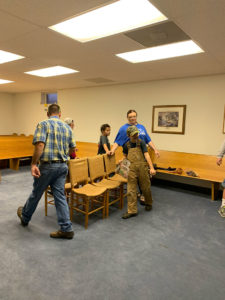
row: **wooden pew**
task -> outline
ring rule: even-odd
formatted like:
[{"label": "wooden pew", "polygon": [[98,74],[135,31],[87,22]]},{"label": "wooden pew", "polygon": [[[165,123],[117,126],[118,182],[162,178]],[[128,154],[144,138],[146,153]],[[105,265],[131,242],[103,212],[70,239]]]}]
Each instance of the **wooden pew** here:
[{"label": "wooden pew", "polygon": [[[214,200],[215,198],[215,190],[218,190],[220,184],[225,177],[225,166],[217,166],[216,161],[216,156],[201,154],[196,154],[190,153],[169,151],[163,150],[159,150],[160,154],[160,158],[156,158],[153,154],[152,156],[151,154],[153,162],[159,167],[166,168],[170,167],[175,168],[182,168],[184,172],[180,175],[170,171],[162,170],[157,170],[157,173],[165,174],[169,174],[172,176],[176,176],[195,179],[197,181],[203,180],[211,183],[211,199]],[[200,177],[193,177],[186,174],[188,170],[194,171]]]},{"label": "wooden pew", "polygon": [[[98,149],[98,145],[97,143],[83,142],[78,142],[80,141],[76,142],[77,148],[78,148],[77,157],[83,158],[84,157],[88,157],[97,155]],[[121,159],[123,158],[122,149],[122,147],[119,147],[116,152],[116,160],[117,162]]]},{"label": "wooden pew", "polygon": [[10,168],[14,170],[18,170],[19,166],[20,159],[26,157],[32,157],[34,148],[32,144],[33,136],[31,135],[29,136],[0,136],[0,160],[5,159],[9,159],[10,161]]}]

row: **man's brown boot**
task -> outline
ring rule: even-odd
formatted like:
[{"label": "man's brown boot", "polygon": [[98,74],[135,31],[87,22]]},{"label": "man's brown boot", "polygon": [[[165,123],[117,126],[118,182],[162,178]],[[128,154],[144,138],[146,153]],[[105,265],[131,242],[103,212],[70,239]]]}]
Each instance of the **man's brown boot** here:
[{"label": "man's brown boot", "polygon": [[151,211],[152,209],[152,205],[148,204],[145,205],[145,210],[147,211]]},{"label": "man's brown boot", "polygon": [[72,239],[74,236],[74,231],[66,232],[64,232],[60,230],[59,230],[55,232],[51,232],[50,235],[51,238],[57,238],[68,239]]},{"label": "man's brown boot", "polygon": [[19,208],[18,206],[17,213],[18,217],[20,218],[21,224],[21,225],[25,227],[26,226],[29,224],[23,220],[22,213],[23,208],[21,205]]},{"label": "man's brown boot", "polygon": [[122,217],[124,219],[126,219],[137,216],[139,214],[137,213],[129,213],[127,212],[123,214]]}]

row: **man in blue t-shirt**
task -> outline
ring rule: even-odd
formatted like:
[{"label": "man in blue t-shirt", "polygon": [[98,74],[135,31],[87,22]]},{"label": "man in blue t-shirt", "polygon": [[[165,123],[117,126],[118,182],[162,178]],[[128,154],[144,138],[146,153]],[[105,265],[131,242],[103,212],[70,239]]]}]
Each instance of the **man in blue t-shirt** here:
[{"label": "man in blue t-shirt", "polygon": [[157,157],[161,156],[160,155],[159,152],[156,148],[147,132],[146,128],[142,125],[138,123],[137,122],[137,112],[134,110],[129,110],[127,113],[127,115],[128,123],[124,124],[119,130],[114,142],[113,146],[111,150],[112,155],[113,155],[118,147],[118,146],[122,146],[126,143],[127,143],[129,139],[127,135],[127,128],[132,125],[134,125],[138,128],[139,132],[139,138],[143,140],[149,147],[153,149]]}]

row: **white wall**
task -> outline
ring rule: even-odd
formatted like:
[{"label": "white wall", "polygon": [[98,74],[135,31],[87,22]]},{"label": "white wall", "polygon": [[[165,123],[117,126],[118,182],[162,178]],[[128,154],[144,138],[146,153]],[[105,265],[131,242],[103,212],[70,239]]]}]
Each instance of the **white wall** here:
[{"label": "white wall", "polygon": [[46,109],[44,105],[39,103],[41,103],[41,93],[37,92],[38,93],[31,93],[15,94],[14,97],[13,101],[14,105],[14,119],[15,131],[13,131],[19,134],[23,133],[27,135],[35,133],[34,132],[35,128],[38,123],[39,122],[45,119],[47,119],[47,114],[45,110]]},{"label": "white wall", "polygon": [[[225,100],[225,75],[217,75],[215,76],[209,76],[190,78],[155,81],[143,83],[129,84],[89,88],[75,89],[58,91],[59,99],[59,103],[62,109],[62,118],[68,117],[72,117],[75,121],[76,126],[75,131],[76,139],[82,141],[97,142],[100,134],[99,128],[102,123],[109,123],[113,129],[110,138],[111,144],[120,126],[126,123],[126,112],[130,109],[135,109],[138,113],[138,121],[145,125],[153,141],[158,149],[188,152],[193,153],[216,154],[224,138],[222,131]],[[152,120],[152,106],[157,105],[180,105],[187,104],[186,123],[185,135],[171,134],[155,134],[151,133]],[[16,122],[20,131],[28,134],[33,133],[36,123],[45,118],[46,114],[43,105],[40,105],[40,93],[30,93],[28,94],[17,94],[14,98],[14,104],[16,108]]]},{"label": "white wall", "polygon": [[1,110],[0,125],[0,135],[8,135],[13,133],[14,132],[13,115],[13,98],[12,94],[2,93],[0,93],[0,106]]}]

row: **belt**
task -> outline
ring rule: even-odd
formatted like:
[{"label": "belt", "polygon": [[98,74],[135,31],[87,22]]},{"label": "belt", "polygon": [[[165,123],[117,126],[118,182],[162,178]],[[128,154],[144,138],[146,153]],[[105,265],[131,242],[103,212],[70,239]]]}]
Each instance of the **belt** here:
[{"label": "belt", "polygon": [[48,164],[61,163],[66,163],[66,161],[60,160],[53,160],[51,161],[42,161],[39,163],[44,164]]}]

